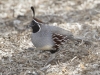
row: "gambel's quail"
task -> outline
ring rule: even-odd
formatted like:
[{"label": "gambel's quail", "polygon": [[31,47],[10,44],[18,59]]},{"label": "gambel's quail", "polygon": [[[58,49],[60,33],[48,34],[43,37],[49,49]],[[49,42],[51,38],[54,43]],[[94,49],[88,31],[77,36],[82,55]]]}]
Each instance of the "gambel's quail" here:
[{"label": "gambel's quail", "polygon": [[46,24],[39,20],[35,18],[35,12],[33,7],[31,7],[31,8],[33,12],[33,19],[30,25],[32,29],[32,37],[31,35],[32,43],[33,43],[37,50],[48,50],[52,53],[54,53],[59,50],[59,46],[63,44],[64,41],[70,38],[74,38],[73,37],[72,33],[59,27],[55,26],[46,25]]},{"label": "gambel's quail", "polygon": [[32,29],[32,37],[31,35],[32,42],[36,48],[36,50],[48,50],[52,53],[54,53],[59,50],[59,48],[63,43],[64,45],[64,42],[68,39],[74,39],[74,38],[71,32],[68,31],[56,26],[51,26],[46,24],[39,20],[35,18],[35,12],[33,7],[31,7],[31,9],[33,13],[33,20],[31,22],[30,26]]}]

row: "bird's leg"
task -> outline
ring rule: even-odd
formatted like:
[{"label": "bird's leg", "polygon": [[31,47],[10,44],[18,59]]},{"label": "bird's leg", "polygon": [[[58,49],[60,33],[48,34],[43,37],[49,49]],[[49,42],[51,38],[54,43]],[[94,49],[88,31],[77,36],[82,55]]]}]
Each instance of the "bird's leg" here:
[{"label": "bird's leg", "polygon": [[56,53],[52,54],[51,54],[44,66],[48,65],[49,63],[55,59]]},{"label": "bird's leg", "polygon": [[51,52],[50,56],[44,66],[45,66],[55,59],[56,54],[58,50],[48,50]]},{"label": "bird's leg", "polygon": [[52,54],[57,52],[59,50],[50,50],[50,51]]}]

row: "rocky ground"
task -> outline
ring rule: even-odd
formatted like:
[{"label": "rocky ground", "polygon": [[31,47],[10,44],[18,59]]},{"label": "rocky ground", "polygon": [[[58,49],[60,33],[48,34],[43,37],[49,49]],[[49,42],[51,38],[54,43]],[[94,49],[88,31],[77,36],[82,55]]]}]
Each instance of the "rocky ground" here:
[{"label": "rocky ground", "polygon": [[[100,75],[100,0],[49,0],[0,0],[0,75]],[[83,39],[88,41],[92,43],[87,45],[83,43],[82,42],[77,45],[75,45],[75,43],[71,41],[62,47],[57,53],[53,54],[53,55],[48,52],[40,51],[35,50],[35,48],[31,41],[30,37],[31,33],[31,29],[27,29],[27,27],[32,19],[32,16],[30,8],[32,6],[34,6],[36,10],[36,17],[46,23],[51,25],[55,25],[63,28],[72,32],[74,36],[74,37]],[[46,65],[48,58],[49,60],[50,56],[55,56],[53,60],[47,64]]]}]

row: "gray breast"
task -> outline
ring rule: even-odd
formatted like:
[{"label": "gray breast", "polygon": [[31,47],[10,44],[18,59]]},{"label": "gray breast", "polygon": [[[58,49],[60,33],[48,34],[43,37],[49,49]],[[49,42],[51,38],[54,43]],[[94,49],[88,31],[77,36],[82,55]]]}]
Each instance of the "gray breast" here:
[{"label": "gray breast", "polygon": [[52,48],[54,44],[52,38],[52,33],[50,29],[49,30],[48,26],[42,26],[40,31],[36,33],[32,33],[31,39],[32,37],[32,43],[33,43],[35,47],[40,49],[46,46],[51,46],[48,48]]}]

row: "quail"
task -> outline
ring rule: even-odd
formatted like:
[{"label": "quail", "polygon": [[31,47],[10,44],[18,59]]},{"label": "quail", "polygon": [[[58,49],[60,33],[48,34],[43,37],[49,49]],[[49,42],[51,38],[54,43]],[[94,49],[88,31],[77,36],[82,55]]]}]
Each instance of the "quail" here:
[{"label": "quail", "polygon": [[58,51],[60,47],[60,46],[64,44],[65,41],[66,43],[66,40],[71,39],[71,40],[80,42],[83,41],[86,43],[84,44],[90,44],[90,42],[80,39],[76,38],[74,38],[73,34],[71,32],[64,29],[56,26],[52,26],[44,23],[44,22],[41,21],[36,18],[35,17],[35,12],[34,7],[31,7],[31,9],[33,13],[33,20],[31,22],[30,26],[32,29],[32,33],[31,38],[32,42],[36,48],[36,50],[47,50],[51,52],[52,53],[54,53]]},{"label": "quail", "polygon": [[33,20],[31,22],[30,26],[32,29],[32,33],[31,38],[32,42],[36,48],[36,50],[47,50],[51,52],[52,53],[54,53],[58,51],[59,50],[59,46],[61,46],[65,40],[70,39],[68,38],[73,38],[73,37],[72,33],[59,27],[55,26],[51,26],[44,23],[36,18],[35,17],[35,12],[34,7],[31,7],[31,9],[33,13]]}]

